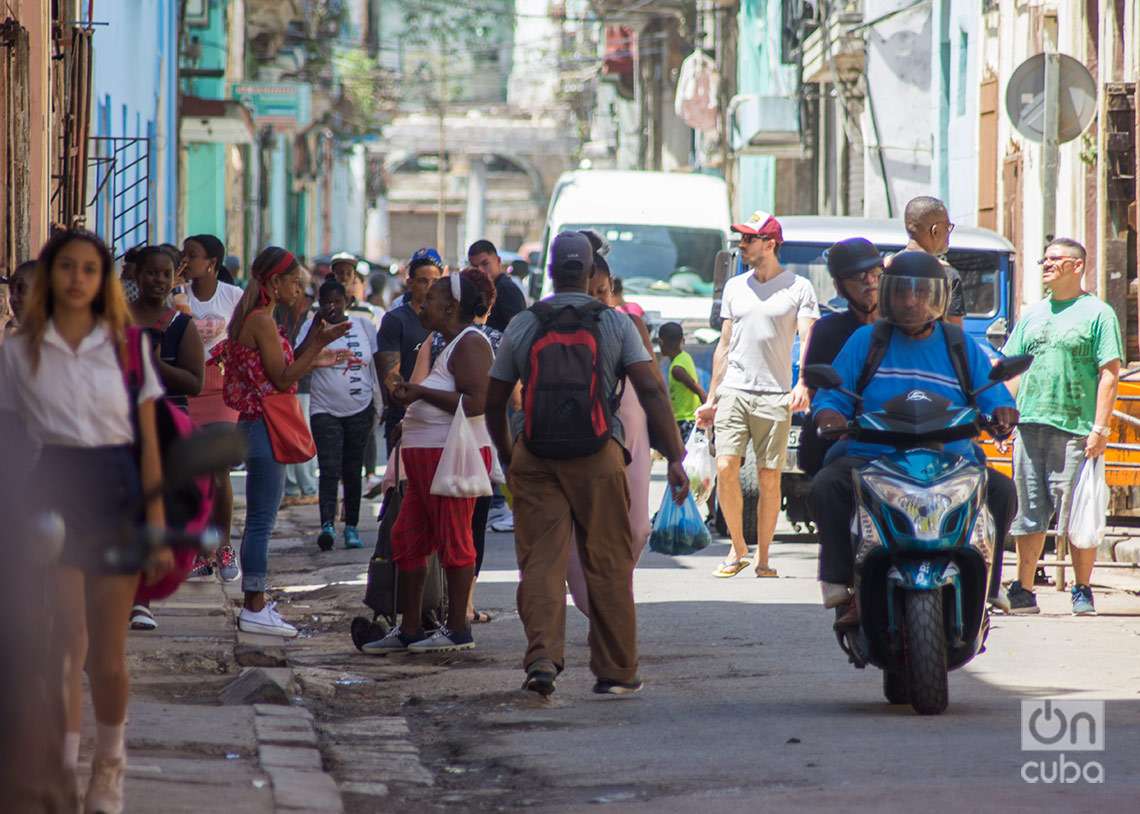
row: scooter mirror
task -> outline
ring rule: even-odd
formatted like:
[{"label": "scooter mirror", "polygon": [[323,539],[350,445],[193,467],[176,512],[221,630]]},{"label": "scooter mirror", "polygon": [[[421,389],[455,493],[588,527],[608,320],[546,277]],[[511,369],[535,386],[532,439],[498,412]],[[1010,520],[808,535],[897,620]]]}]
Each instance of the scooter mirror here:
[{"label": "scooter mirror", "polygon": [[804,381],[810,389],[842,389],[842,379],[837,371],[829,364],[812,364],[804,367],[802,374]]},{"label": "scooter mirror", "polygon": [[1002,358],[991,367],[988,377],[991,382],[1004,382],[1021,375],[1028,370],[1034,359],[1033,355],[1024,354]]}]

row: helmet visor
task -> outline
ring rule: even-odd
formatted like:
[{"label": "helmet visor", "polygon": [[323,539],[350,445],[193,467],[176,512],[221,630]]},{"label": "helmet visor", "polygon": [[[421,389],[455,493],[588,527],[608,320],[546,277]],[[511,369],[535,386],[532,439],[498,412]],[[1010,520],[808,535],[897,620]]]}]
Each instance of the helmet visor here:
[{"label": "helmet visor", "polygon": [[950,290],[949,282],[945,279],[884,274],[880,280],[879,308],[881,317],[893,324],[905,329],[920,329],[944,316],[948,302]]}]

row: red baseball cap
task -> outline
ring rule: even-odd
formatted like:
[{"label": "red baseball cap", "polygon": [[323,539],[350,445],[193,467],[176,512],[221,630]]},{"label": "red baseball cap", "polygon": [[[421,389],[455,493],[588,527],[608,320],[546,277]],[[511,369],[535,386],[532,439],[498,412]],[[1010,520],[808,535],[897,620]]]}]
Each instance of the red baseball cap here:
[{"label": "red baseball cap", "polygon": [[741,234],[761,236],[773,239],[779,246],[783,241],[781,225],[775,217],[761,210],[757,210],[752,214],[747,222],[734,224],[731,226],[731,230]]}]

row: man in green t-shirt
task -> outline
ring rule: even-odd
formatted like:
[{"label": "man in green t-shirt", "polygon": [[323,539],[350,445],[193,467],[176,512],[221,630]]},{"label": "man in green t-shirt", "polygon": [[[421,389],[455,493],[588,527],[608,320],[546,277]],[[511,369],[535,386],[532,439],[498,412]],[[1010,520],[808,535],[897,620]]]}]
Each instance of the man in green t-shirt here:
[{"label": "man in green t-shirt", "polygon": [[684,334],[682,326],[674,321],[662,325],[658,331],[658,339],[662,354],[670,360],[668,380],[670,397],[674,416],[680,430],[682,439],[686,442],[694,427],[696,410],[705,402],[706,392],[700,385],[694,361],[691,355],[683,350]]},{"label": "man in green t-shirt", "polygon": [[[1056,514],[1059,534],[1067,530],[1072,490],[1085,460],[1103,455],[1108,443],[1110,419],[1116,395],[1123,352],[1119,325],[1113,309],[1081,287],[1087,251],[1077,241],[1057,237],[1047,246],[1042,261],[1042,280],[1050,295],[1024,312],[1002,351],[1005,355],[1032,354],[1035,362],[1021,378],[1016,392],[1020,418],[1013,463],[1019,509],[1011,529],[1018,550],[1018,579],[1012,582],[1008,593],[1012,614],[1028,614],[1040,612],[1031,587],[1051,518]],[[1097,550],[1070,548],[1075,576],[1072,598],[1073,615],[1096,615],[1090,583]]]}]

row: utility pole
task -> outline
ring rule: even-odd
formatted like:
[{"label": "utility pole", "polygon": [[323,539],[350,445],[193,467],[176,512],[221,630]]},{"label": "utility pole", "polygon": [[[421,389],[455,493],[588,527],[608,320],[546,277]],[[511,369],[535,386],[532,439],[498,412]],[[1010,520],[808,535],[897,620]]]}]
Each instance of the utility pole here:
[{"label": "utility pole", "polygon": [[1045,241],[1051,240],[1056,234],[1056,190],[1059,160],[1059,132],[1060,61],[1057,48],[1057,17],[1055,11],[1047,11],[1044,17],[1043,33],[1044,51],[1044,125],[1041,168],[1042,214],[1042,233]]},{"label": "utility pole", "polygon": [[445,53],[441,44],[437,53],[437,74],[439,81],[438,116],[438,157],[437,162],[438,184],[438,203],[436,233],[437,250],[446,258],[446,163],[445,125],[447,82]]}]

